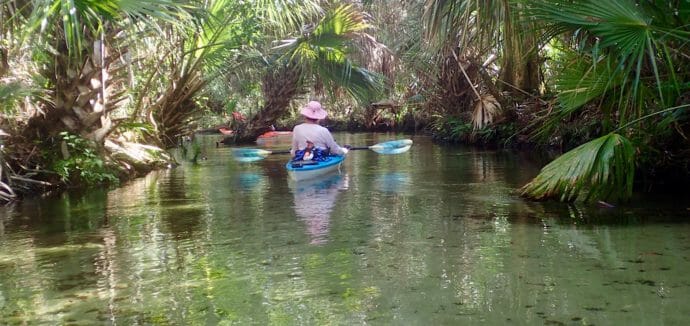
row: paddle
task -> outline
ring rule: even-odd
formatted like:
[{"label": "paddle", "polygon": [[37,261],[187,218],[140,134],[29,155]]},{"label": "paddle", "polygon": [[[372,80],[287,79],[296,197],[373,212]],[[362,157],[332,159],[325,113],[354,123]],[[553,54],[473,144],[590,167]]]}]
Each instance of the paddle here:
[{"label": "paddle", "polygon": [[[413,141],[409,139],[388,141],[369,146],[353,147],[349,148],[349,150],[363,150],[368,149],[380,154],[400,154],[408,151],[413,143]],[[269,155],[278,154],[290,154],[289,150],[272,151],[254,148],[237,148],[233,150],[233,156],[235,160],[244,163],[258,161],[264,159]]]}]

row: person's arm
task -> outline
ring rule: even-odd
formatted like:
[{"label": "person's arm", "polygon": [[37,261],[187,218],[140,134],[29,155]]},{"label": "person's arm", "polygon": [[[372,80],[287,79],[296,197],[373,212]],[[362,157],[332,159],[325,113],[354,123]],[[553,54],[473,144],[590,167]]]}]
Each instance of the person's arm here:
[{"label": "person's arm", "polygon": [[324,134],[324,139],[328,140],[327,141],[326,144],[332,154],[343,155],[347,154],[347,149],[341,147],[337,144],[329,130],[324,127],[322,131]]},{"label": "person's arm", "polygon": [[295,155],[295,153],[298,149],[298,143],[297,139],[299,131],[298,133],[298,129],[300,128],[295,127],[294,129],[293,127],[292,142],[290,152],[291,156],[294,157]]}]

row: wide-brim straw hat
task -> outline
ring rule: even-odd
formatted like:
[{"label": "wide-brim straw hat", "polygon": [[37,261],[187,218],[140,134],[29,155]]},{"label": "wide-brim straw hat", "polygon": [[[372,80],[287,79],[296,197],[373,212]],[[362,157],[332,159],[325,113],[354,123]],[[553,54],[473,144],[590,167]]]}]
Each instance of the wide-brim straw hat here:
[{"label": "wide-brim straw hat", "polygon": [[319,120],[323,119],[327,116],[327,112],[322,108],[321,104],[317,101],[310,101],[307,105],[300,110],[300,114],[310,119]]}]

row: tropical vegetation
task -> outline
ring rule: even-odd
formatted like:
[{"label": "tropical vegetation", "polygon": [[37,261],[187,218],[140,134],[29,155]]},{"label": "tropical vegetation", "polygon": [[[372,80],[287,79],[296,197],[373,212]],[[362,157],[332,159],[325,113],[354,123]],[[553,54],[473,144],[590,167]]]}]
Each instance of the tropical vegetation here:
[{"label": "tropical vegetation", "polygon": [[684,180],[689,172],[688,129],[690,98],[690,4],[686,1],[585,0],[423,1],[275,1],[69,0],[0,0],[0,200],[9,201],[19,196],[56,188],[110,184],[176,163],[167,150],[198,130],[228,127],[236,132],[227,142],[249,142],[271,126],[289,127],[299,104],[310,98],[327,103],[336,127],[366,129],[393,129],[431,133],[438,141],[535,149],[551,147],[563,152],[520,191],[524,196],[536,199],[579,200],[627,199],[636,185],[653,180]]}]

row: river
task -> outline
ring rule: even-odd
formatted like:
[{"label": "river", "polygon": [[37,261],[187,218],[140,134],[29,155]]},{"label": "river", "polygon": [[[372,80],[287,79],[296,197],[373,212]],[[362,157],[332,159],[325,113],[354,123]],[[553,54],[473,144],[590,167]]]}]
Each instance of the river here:
[{"label": "river", "polygon": [[[196,164],[184,161],[179,167],[155,172],[114,189],[99,189],[28,200],[0,209],[0,325],[87,325],[463,325],[467,324],[640,325],[684,325],[690,323],[690,221],[688,194],[673,196],[636,195],[633,201],[615,207],[525,201],[515,191],[536,175],[543,162],[531,155],[512,152],[437,146],[424,136],[412,136],[415,143],[408,153],[384,156],[367,150],[351,151],[340,172],[311,182],[290,183],[283,167],[286,155],[272,155],[260,162],[243,164],[233,161],[230,148],[214,146],[218,136],[200,136],[203,159]],[[410,136],[390,134],[335,134],[340,143],[358,146]],[[290,143],[277,138],[262,145],[284,150]]]}]

